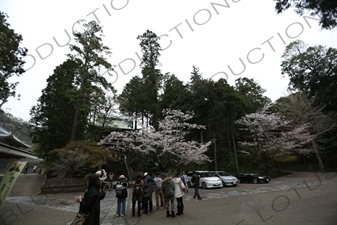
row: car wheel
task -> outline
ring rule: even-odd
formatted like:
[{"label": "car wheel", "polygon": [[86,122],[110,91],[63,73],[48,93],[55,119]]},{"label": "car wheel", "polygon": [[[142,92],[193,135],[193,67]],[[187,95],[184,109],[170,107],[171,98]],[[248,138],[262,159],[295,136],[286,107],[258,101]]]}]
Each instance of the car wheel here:
[{"label": "car wheel", "polygon": [[223,187],[225,187],[226,186],[224,181],[222,181]]},{"label": "car wheel", "polygon": [[255,184],[259,183],[258,182],[258,181],[255,177],[253,180],[254,185]]},{"label": "car wheel", "polygon": [[207,188],[206,183],[204,181],[202,184],[202,188],[205,189]]}]

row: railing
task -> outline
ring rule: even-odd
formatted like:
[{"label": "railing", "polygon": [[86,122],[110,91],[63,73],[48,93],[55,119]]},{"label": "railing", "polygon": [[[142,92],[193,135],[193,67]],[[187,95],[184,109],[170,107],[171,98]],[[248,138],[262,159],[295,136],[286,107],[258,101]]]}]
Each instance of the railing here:
[{"label": "railing", "polygon": [[84,178],[82,177],[78,177],[80,178],[74,177],[76,178],[45,178],[45,179],[41,188],[41,192],[44,193],[50,193],[65,192],[84,191],[86,188],[86,183]]}]

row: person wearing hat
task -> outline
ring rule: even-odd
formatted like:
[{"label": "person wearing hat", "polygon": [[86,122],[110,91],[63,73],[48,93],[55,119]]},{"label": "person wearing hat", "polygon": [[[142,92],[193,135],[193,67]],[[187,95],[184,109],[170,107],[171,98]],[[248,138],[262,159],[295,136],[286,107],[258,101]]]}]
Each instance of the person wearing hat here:
[{"label": "person wearing hat", "polygon": [[142,199],[142,205],[144,212],[144,214],[147,214],[148,212],[152,212],[153,204],[152,197],[153,193],[156,189],[156,183],[155,183],[153,178],[146,172],[144,173],[145,183],[144,181],[145,185],[144,193]]},{"label": "person wearing hat", "polygon": [[[126,177],[124,175],[120,175],[119,178],[119,180],[116,185],[116,189],[117,207],[117,211],[116,216],[118,217],[120,216],[125,217],[126,213],[126,207],[125,202],[126,204],[126,199],[128,196],[127,188],[128,184],[126,181]],[[120,185],[122,186],[121,193],[118,193],[117,190],[117,186],[118,186]]]}]

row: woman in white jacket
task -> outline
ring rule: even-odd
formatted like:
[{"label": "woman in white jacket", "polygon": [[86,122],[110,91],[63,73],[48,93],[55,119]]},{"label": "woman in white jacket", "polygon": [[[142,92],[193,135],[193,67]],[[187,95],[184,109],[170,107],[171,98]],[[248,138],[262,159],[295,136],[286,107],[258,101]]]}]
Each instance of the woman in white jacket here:
[{"label": "woman in white jacket", "polygon": [[183,214],[184,206],[183,201],[183,197],[185,194],[185,187],[183,183],[183,182],[180,177],[180,173],[177,173],[175,177],[172,180],[174,184],[175,188],[175,197],[177,201],[177,213],[176,215],[178,216]]}]

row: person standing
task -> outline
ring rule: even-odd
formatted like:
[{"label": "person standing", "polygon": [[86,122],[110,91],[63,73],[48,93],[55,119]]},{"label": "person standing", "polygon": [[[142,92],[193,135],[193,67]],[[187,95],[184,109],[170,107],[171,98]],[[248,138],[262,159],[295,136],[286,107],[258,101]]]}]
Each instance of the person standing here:
[{"label": "person standing", "polygon": [[141,178],[141,175],[138,175],[136,179],[133,181],[132,186],[133,190],[132,193],[132,214],[133,218],[135,215],[135,211],[136,205],[137,203],[137,214],[139,218],[141,215],[141,206],[142,196],[144,192],[144,182]]},{"label": "person standing", "polygon": [[33,169],[33,173],[35,173],[37,168],[37,165],[34,165]]},{"label": "person standing", "polygon": [[188,178],[186,174],[184,173],[186,172],[182,172],[182,181],[184,182],[185,188],[185,192],[188,192]]},{"label": "person standing", "polygon": [[144,173],[145,181],[145,185],[144,192],[142,200],[142,205],[144,212],[144,214],[147,214],[148,212],[152,212],[153,204],[152,197],[153,193],[156,189],[156,184],[153,179],[148,173]]},{"label": "person standing", "polygon": [[99,170],[96,172],[96,174],[99,178],[100,182],[101,191],[104,191],[105,186],[105,182],[103,182],[107,179],[107,175],[105,170],[103,169]]},{"label": "person standing", "polygon": [[197,196],[198,200],[202,200],[201,199],[199,192],[200,178],[200,176],[195,172],[197,171],[193,171],[193,176],[192,174],[191,182],[193,183],[194,189],[195,190],[193,198],[195,199]]},{"label": "person standing", "polygon": [[27,161],[24,171],[24,174],[28,174],[29,164]]},{"label": "person standing", "polygon": [[166,176],[162,183],[162,189],[164,194],[166,205],[166,217],[170,217],[173,218],[175,217],[174,206],[175,191],[174,190],[174,184],[170,175],[166,175]]},{"label": "person standing", "polygon": [[[164,195],[162,191],[162,177],[161,179],[160,174],[156,174],[156,177],[155,175],[154,181],[156,184],[155,197],[156,201],[157,211],[162,205],[165,209],[166,208],[165,204],[165,200]],[[159,202],[159,197],[160,199],[160,205]]]},{"label": "person standing", "polygon": [[110,192],[113,188],[113,179],[115,174],[112,172],[111,171],[108,175],[109,188],[108,189]]},{"label": "person standing", "polygon": [[[119,180],[116,185],[116,189],[117,205],[117,211],[116,216],[118,217],[120,216],[125,217],[126,213],[126,207],[125,202],[126,204],[126,199],[128,196],[127,188],[128,184],[127,183],[124,175],[119,176]],[[121,188],[119,191],[119,187],[121,184]]]},{"label": "person standing", "polygon": [[[100,182],[99,177],[95,174],[91,174],[87,175],[87,189],[85,192],[83,196],[75,196],[74,201],[75,199],[75,202],[79,203],[79,210],[78,214],[87,215],[86,219],[84,224],[89,225],[96,225],[100,223],[100,200],[104,199],[105,195],[105,192],[100,192]],[[74,219],[71,224],[77,224]]]},{"label": "person standing", "polygon": [[183,201],[183,197],[185,194],[185,187],[183,182],[181,178],[180,177],[180,173],[177,173],[175,177],[172,180],[174,184],[174,189],[175,197],[177,201],[177,214],[178,216],[183,214],[184,206]]}]

